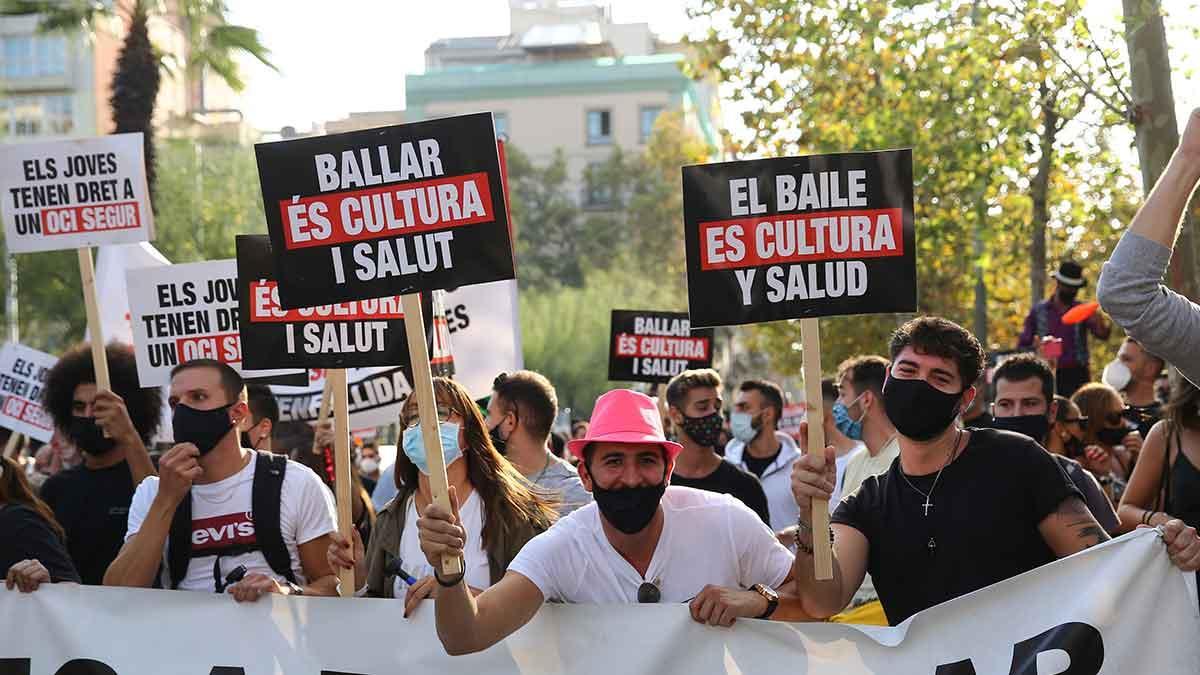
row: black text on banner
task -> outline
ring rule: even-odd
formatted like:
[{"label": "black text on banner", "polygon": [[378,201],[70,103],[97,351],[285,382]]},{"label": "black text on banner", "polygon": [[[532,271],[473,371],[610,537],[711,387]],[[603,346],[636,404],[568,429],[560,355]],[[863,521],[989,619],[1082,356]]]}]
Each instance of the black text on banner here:
[{"label": "black text on banner", "polygon": [[913,211],[912,158],[910,149],[743,161],[683,167],[684,211],[690,317],[694,326],[732,325],[821,316],[916,311],[915,233]]},{"label": "black text on banner", "polygon": [[256,150],[267,221],[278,272],[279,305],[287,310],[392,294],[396,295],[515,278],[514,264],[491,112],[347,133],[262,144]]}]

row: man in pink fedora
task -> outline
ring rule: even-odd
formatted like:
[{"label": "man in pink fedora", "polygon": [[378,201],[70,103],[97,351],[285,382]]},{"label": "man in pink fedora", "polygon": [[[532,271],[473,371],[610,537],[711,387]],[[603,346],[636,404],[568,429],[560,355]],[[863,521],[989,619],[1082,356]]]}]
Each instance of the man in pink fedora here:
[{"label": "man in pink fedora", "polygon": [[[436,614],[438,634],[448,654],[464,654],[486,649],[526,624],[545,601],[601,604],[651,602],[688,603],[693,618],[700,623],[729,626],[738,618],[803,619],[798,604],[785,597],[783,604],[774,589],[789,584],[793,557],[752,510],[728,495],[668,485],[680,445],[665,439],[659,412],[653,399],[631,390],[613,390],[598,398],[586,437],[568,442],[567,449],[579,458],[579,477],[595,499],[526,544],[509,566],[503,579],[474,598],[460,578],[437,576]],[[417,522],[421,547],[436,570],[443,556],[461,556],[467,535],[459,519],[456,496],[451,492],[452,514],[431,505]]]}]

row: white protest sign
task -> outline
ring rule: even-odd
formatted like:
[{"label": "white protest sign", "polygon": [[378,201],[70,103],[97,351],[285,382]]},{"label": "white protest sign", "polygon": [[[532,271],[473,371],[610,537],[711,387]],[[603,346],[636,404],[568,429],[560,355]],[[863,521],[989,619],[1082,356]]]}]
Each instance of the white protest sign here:
[{"label": "white protest sign", "polygon": [[0,348],[0,425],[18,433],[22,433],[43,442],[49,442],[53,432],[53,424],[48,412],[43,409],[41,403],[42,392],[47,372],[59,360],[53,356],[18,343],[8,342]]},{"label": "white protest sign", "polygon": [[[685,605],[543,605],[528,625],[486,651],[466,656],[448,656],[437,638],[432,600],[421,601],[410,619],[401,619],[402,600],[286,597],[269,593],[254,604],[238,605],[226,594],[64,585],[45,586],[31,594],[0,590],[0,674],[51,674],[71,661],[70,673],[219,673],[223,675],[439,673],[444,675],[653,674],[803,673],[807,675],[1049,675],[1056,672],[1074,675],[1194,675],[1200,671],[1200,629],[1194,588],[1170,562],[1156,531],[1143,531],[927,610],[896,628],[739,619],[730,629],[694,623]],[[153,636],[130,649],[129,636]]]},{"label": "white protest sign", "polygon": [[[350,428],[358,429],[385,425],[397,422],[401,407],[412,391],[410,379],[401,367],[346,368]],[[320,412],[325,382],[322,371],[309,371],[316,376],[310,378],[310,384],[304,387],[281,385],[270,386],[280,409],[280,422],[299,421],[312,423],[316,421]]]},{"label": "white protest sign", "polygon": [[511,372],[523,368],[523,361],[517,295],[517,280],[507,280],[461,287],[445,293],[444,301],[445,313],[455,365],[455,380],[464,386],[473,397],[480,398],[490,395],[494,378],[502,372]]},{"label": "white protest sign", "polygon": [[83,139],[41,143],[8,144],[0,156],[0,186],[7,247],[13,254],[145,241],[154,238],[154,224],[145,172],[142,133],[130,133]]},{"label": "white protest sign", "polygon": [[243,371],[239,325],[236,260],[225,260],[140,268],[128,270],[127,277],[130,317],[140,382],[144,386],[169,385],[171,370],[180,363],[199,358],[213,359],[229,365],[247,377],[262,377],[303,372],[299,370],[261,370]]}]

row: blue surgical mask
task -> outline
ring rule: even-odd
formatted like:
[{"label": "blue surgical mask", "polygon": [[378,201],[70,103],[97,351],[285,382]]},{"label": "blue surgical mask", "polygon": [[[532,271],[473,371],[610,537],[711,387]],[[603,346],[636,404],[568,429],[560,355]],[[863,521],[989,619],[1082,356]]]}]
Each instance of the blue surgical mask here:
[{"label": "blue surgical mask", "polygon": [[[858,420],[853,420],[850,415],[848,407],[838,400],[832,407],[831,411],[836,428],[849,439],[857,441],[862,439],[863,421],[866,413],[865,410]],[[850,405],[854,405],[862,397],[861,393]]]},{"label": "blue surgical mask", "polygon": [[[404,453],[413,464],[425,475],[429,475],[429,468],[420,426],[414,426],[404,430],[402,439]],[[457,423],[449,422],[439,422],[439,429],[444,460],[446,467],[463,455],[458,440],[460,427]]]},{"label": "blue surgical mask", "polygon": [[732,412],[730,422],[731,433],[734,438],[746,444],[748,444],[754,440],[758,434],[759,430],[754,424],[753,416],[749,413],[743,412]]}]

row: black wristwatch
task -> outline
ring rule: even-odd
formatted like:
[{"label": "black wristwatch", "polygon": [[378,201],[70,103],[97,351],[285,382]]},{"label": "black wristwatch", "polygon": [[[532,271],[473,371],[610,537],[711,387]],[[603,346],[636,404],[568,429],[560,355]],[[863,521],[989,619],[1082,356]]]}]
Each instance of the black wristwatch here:
[{"label": "black wristwatch", "polygon": [[289,589],[289,595],[296,596],[301,596],[304,594],[303,587],[298,585],[293,582],[288,581],[286,584]]},{"label": "black wristwatch", "polygon": [[763,619],[768,619],[776,610],[779,603],[779,596],[775,591],[761,584],[754,584],[751,589],[767,600],[768,605],[764,613],[754,618]]}]

